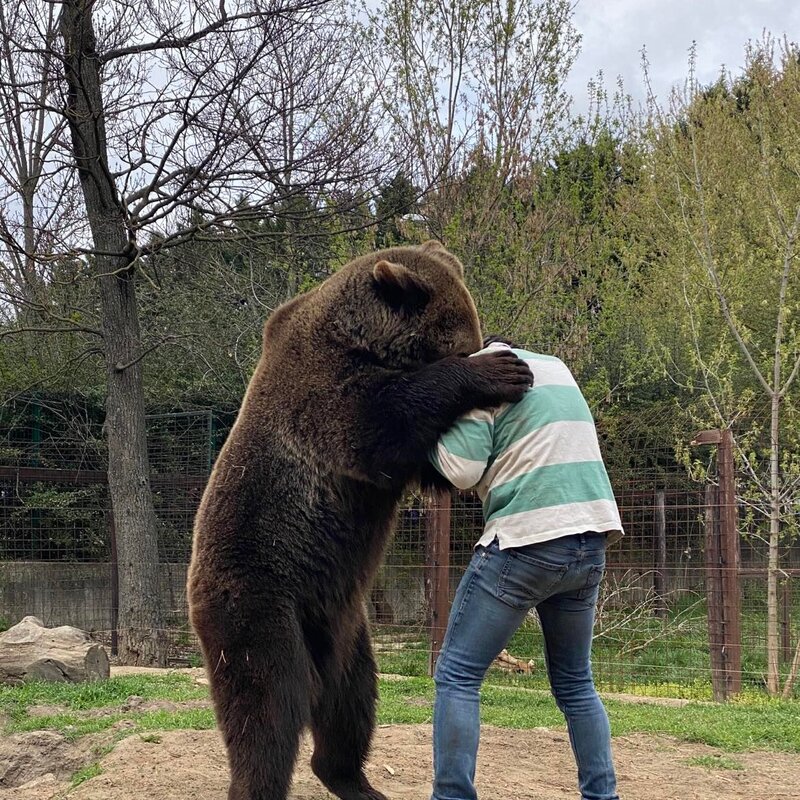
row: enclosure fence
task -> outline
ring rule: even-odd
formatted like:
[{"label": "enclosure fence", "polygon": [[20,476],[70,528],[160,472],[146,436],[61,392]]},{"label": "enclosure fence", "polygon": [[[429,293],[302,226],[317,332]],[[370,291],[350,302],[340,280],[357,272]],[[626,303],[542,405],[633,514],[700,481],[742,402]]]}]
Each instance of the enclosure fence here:
[{"label": "enclosure fence", "polygon": [[[640,453],[631,468],[610,468],[626,536],[609,550],[597,611],[593,664],[596,680],[603,689],[715,699],[764,690],[767,659],[767,543],[763,522],[753,521],[739,492],[730,432],[687,433],[686,440],[707,453],[711,469],[703,480],[693,481],[685,468],[663,452]],[[84,628],[115,651],[118,607],[113,524],[108,495],[101,421],[75,409],[31,400],[5,408],[0,423],[0,623],[7,627],[32,613],[49,626],[66,624]],[[429,675],[441,643],[452,598],[482,530],[482,508],[477,496],[467,493],[409,496],[398,513],[397,528],[369,599],[375,649],[381,671],[409,675]],[[200,665],[199,649],[188,624],[185,586],[194,513],[230,419],[206,410],[148,417],[151,481],[159,524],[159,563],[140,566],[158,572],[170,664]],[[532,611],[490,673],[490,680],[518,682],[534,688],[548,687],[540,628]],[[787,536],[779,553],[778,605],[781,667],[784,677],[790,669],[800,633],[799,605],[800,547]]]}]

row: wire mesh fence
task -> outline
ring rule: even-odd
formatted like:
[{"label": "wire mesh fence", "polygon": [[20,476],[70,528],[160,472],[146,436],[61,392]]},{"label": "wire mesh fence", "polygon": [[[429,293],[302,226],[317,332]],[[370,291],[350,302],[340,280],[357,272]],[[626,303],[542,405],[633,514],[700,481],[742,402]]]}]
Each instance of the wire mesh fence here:
[{"label": "wire mesh fence", "polygon": [[[737,691],[764,691],[767,666],[768,550],[763,521],[754,521],[741,494],[731,504],[719,493],[720,479],[711,450],[707,461],[713,468],[698,481],[666,451],[640,449],[627,465],[610,460],[611,476],[627,536],[609,549],[597,614],[593,661],[597,683],[605,689],[703,698],[716,696],[735,670]],[[113,527],[106,480],[101,413],[72,403],[34,400],[2,405],[0,423],[0,624],[7,626],[32,613],[48,625],[75,624],[113,647],[117,604],[113,551]],[[458,492],[446,506],[418,493],[410,495],[398,514],[397,529],[369,599],[376,651],[381,671],[410,675],[427,675],[446,620],[447,608],[483,528],[482,507],[476,495]],[[151,480],[159,526],[160,563],[140,566],[157,572],[163,610],[162,627],[152,635],[167,637],[171,664],[199,665],[198,646],[188,624],[185,587],[193,519],[211,466],[231,418],[204,411],[148,417]],[[800,547],[788,537],[780,547],[778,590],[779,659],[783,678],[789,672],[800,635]],[[518,682],[537,689],[548,687],[540,632],[535,612],[531,612],[490,674],[490,680]],[[735,563],[724,551],[724,509],[734,509]]]}]

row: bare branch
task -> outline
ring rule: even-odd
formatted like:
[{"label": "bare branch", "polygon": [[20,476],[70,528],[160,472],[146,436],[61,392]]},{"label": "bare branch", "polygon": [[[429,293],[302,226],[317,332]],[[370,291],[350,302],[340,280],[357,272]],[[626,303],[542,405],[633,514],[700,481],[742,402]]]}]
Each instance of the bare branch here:
[{"label": "bare branch", "polygon": [[267,19],[305,10],[312,10],[327,5],[331,0],[301,0],[300,2],[277,6],[269,10],[257,9],[251,12],[228,16],[225,11],[224,2],[220,3],[220,18],[201,29],[181,37],[172,37],[174,27],[164,32],[154,41],[112,49],[105,52],[98,57],[103,64],[126,56],[139,55],[155,51],[180,50],[208,38],[213,34],[235,29],[236,23],[254,21],[259,24],[254,26],[255,31]]},{"label": "bare branch", "polygon": [[6,337],[28,332],[47,334],[72,333],[86,333],[102,337],[101,331],[94,329],[76,325],[75,326],[58,328],[52,327],[21,327],[13,329],[0,330],[0,339]]},{"label": "bare branch", "polygon": [[799,355],[790,374],[782,386],[780,385],[781,373],[781,350],[783,343],[783,331],[786,314],[786,297],[792,264],[796,257],[795,246],[800,224],[800,206],[798,206],[791,228],[786,232],[786,243],[784,253],[784,258],[780,284],[775,339],[775,388],[781,397],[786,394],[795,379],[800,368],[800,357]]}]

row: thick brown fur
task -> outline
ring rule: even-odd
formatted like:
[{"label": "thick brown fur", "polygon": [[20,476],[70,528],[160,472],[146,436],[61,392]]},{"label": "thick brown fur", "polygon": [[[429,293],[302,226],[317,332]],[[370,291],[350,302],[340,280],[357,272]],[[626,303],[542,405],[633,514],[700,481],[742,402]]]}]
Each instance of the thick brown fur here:
[{"label": "thick brown fur", "polygon": [[265,326],[262,354],[235,425],[217,461],[198,512],[188,586],[191,620],[201,642],[217,717],[227,747],[231,773],[229,800],[282,800],[287,796],[301,731],[310,726],[314,740],[313,770],[328,788],[344,800],[379,800],[384,796],[369,784],[363,771],[374,727],[377,676],[363,608],[405,488],[418,477],[431,447],[457,417],[471,408],[520,399],[529,383],[529,369],[508,352],[464,358],[482,346],[478,319],[458,260],[436,243],[373,253],[353,261],[315,289],[276,309]]}]

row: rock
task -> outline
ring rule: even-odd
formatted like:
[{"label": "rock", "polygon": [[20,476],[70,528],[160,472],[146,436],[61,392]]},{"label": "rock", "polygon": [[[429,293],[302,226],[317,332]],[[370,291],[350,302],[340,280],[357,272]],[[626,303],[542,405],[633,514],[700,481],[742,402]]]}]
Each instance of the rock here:
[{"label": "rock", "polygon": [[16,788],[20,790],[30,790],[38,788],[57,786],[58,782],[55,774],[51,772],[46,773],[46,774],[25,783]]},{"label": "rock", "polygon": [[144,703],[144,699],[140,696],[134,695],[130,695],[122,705],[121,708],[124,711],[129,711],[134,710],[140,707]]},{"label": "rock", "polygon": [[78,682],[108,679],[110,672],[108,657],[103,647],[90,639],[88,634],[74,627],[66,626],[47,629],[37,617],[27,616],[20,622],[0,635],[0,683],[17,684],[32,680],[40,680],[60,682]]}]

